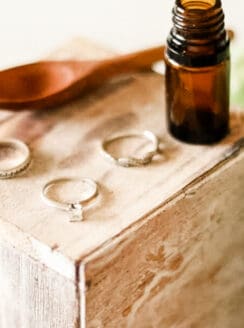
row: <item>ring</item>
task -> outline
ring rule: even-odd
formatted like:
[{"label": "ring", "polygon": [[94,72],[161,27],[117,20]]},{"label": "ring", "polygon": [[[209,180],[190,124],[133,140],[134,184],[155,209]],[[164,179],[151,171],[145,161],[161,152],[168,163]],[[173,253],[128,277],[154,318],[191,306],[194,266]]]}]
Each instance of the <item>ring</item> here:
[{"label": "ring", "polygon": [[[127,167],[133,167],[145,165],[150,163],[155,155],[158,153],[159,145],[159,140],[154,133],[150,132],[152,131],[146,131],[139,133],[124,134],[112,136],[107,139],[103,141],[101,146],[103,155],[107,159],[111,162],[120,166]],[[117,157],[119,158],[114,157],[110,152],[109,154],[108,148],[109,144],[120,139],[131,138],[139,138],[137,137],[145,139],[151,143],[152,147],[150,151],[145,152],[142,156],[132,157],[131,156],[127,157]]]},{"label": "ring", "polygon": [[26,169],[29,165],[31,161],[31,156],[29,147],[23,142],[17,139],[5,139],[0,141],[0,179],[6,179],[14,177]]},{"label": "ring", "polygon": [[[52,207],[60,209],[71,213],[70,222],[81,222],[84,218],[83,214],[84,206],[89,204],[91,200],[93,200],[98,194],[98,188],[97,183],[93,180],[89,178],[83,178],[79,179],[73,178],[62,178],[54,180],[49,182],[43,187],[42,196],[46,204]],[[81,182],[84,186],[84,191],[86,195],[78,201],[72,202],[62,202],[57,200],[53,198],[49,195],[49,191],[55,186],[62,185],[69,182]]]}]

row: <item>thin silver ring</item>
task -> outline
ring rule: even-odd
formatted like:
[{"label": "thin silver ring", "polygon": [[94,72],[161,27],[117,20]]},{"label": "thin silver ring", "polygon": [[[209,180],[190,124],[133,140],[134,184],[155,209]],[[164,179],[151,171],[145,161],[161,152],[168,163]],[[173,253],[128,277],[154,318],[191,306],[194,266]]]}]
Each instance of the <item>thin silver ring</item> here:
[{"label": "thin silver ring", "polygon": [[[9,167],[5,168],[0,168],[0,179],[7,179],[15,177],[17,175],[25,170],[29,165],[31,161],[31,155],[29,147],[23,142],[21,140],[15,139],[2,139],[4,140],[0,140],[0,149],[9,148],[13,148],[11,149],[15,150],[21,154],[19,163]],[[18,155],[16,155],[16,160],[18,160]],[[6,157],[8,157],[8,154],[6,154]],[[0,160],[1,162],[1,157]]]},{"label": "thin silver ring", "polygon": [[[89,178],[60,178],[48,182],[43,188],[42,193],[42,197],[46,204],[49,206],[69,212],[71,215],[70,222],[79,222],[84,219],[83,214],[84,206],[89,204],[98,194],[98,188],[97,183],[93,180]],[[70,203],[68,202],[60,202],[52,198],[48,195],[48,191],[54,186],[67,182],[72,182],[72,181],[76,182],[80,182],[84,184],[88,185],[88,194],[85,198],[81,199],[77,202]]]},{"label": "thin silver ring", "polygon": [[[159,140],[155,134],[150,131],[146,130],[141,133],[133,133],[114,135],[108,138],[103,141],[101,146],[103,155],[107,159],[111,162],[120,166],[127,167],[135,167],[145,165],[150,163],[155,155],[158,153],[159,147]],[[151,143],[152,147],[150,151],[145,152],[142,156],[132,157],[131,156],[127,157],[121,157],[117,158],[112,155],[107,149],[109,145],[110,144],[115,141],[120,139],[131,138],[133,137],[139,137],[145,139]]]}]

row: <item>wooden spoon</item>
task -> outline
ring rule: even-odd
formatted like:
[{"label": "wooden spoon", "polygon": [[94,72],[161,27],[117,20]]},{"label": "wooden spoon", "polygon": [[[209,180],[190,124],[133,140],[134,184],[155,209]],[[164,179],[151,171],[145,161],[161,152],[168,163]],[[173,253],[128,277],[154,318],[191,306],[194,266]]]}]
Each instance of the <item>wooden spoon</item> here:
[{"label": "wooden spoon", "polygon": [[16,110],[29,108],[34,109],[53,107],[64,103],[80,95],[85,92],[95,88],[114,76],[131,73],[141,70],[150,69],[153,63],[164,59],[164,47],[161,46],[130,54],[123,55],[108,59],[97,61],[42,61],[5,70],[0,72],[0,104],[1,108]]}]

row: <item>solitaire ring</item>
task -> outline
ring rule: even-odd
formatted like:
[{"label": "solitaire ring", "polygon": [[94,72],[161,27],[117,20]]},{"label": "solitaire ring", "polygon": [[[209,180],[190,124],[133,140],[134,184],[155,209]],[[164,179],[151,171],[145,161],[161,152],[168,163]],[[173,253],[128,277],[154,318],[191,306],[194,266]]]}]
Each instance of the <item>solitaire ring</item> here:
[{"label": "solitaire ring", "polygon": [[31,156],[29,147],[23,142],[17,139],[2,139],[0,142],[0,179],[8,179],[14,177],[25,170],[29,165],[31,161]]},{"label": "solitaire ring", "polygon": [[[146,131],[139,133],[123,134],[111,136],[103,141],[101,146],[103,155],[107,159],[111,162],[120,166],[127,167],[135,167],[145,165],[150,163],[155,155],[158,153],[159,145],[159,140],[155,134],[150,131]],[[116,157],[111,154],[108,150],[109,145],[114,142],[121,139],[125,139],[128,138],[140,138],[145,139],[145,140],[150,142],[151,146],[151,149],[143,154],[144,155],[134,157],[130,156],[126,157]]]},{"label": "solitaire ring", "polygon": [[[53,180],[49,182],[43,187],[42,196],[46,204],[52,207],[66,211],[71,213],[70,222],[81,222],[84,218],[83,213],[84,207],[90,203],[98,194],[98,188],[97,183],[93,180],[89,178],[58,178],[60,179]],[[82,195],[78,201],[70,202],[65,202],[59,201],[51,196],[50,193],[51,189],[64,186],[65,184],[70,182],[76,183],[80,183],[82,186]]]}]

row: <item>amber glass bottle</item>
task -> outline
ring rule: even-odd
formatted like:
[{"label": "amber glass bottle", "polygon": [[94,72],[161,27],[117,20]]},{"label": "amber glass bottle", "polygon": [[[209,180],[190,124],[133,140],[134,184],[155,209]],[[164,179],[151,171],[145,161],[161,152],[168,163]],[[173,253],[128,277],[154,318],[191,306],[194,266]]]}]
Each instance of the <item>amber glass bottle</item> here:
[{"label": "amber glass bottle", "polygon": [[224,15],[220,0],[177,0],[173,12],[173,27],[170,32],[167,42],[165,57],[166,65],[166,99],[168,128],[171,134],[178,139],[190,143],[209,144],[220,140],[227,134],[229,127],[229,90],[230,68],[229,39],[224,26]]}]

